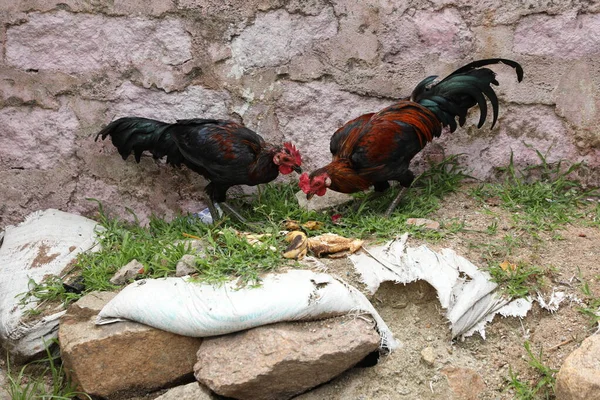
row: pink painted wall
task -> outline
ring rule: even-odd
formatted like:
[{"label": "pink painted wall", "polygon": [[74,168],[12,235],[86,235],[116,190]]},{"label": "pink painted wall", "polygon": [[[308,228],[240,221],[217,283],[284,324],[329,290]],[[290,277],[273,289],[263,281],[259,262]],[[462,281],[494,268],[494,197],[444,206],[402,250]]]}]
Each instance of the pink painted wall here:
[{"label": "pink painted wall", "polygon": [[308,170],[327,162],[329,136],[344,122],[366,112],[373,112],[410,93],[413,86],[428,74],[444,75],[472,59],[502,56],[523,63],[526,81],[518,85],[511,69],[497,66],[501,117],[494,129],[474,127],[478,114],[474,112],[468,126],[435,142],[448,154],[465,153],[463,161],[480,179],[492,179],[495,167],[506,165],[511,149],[519,167],[536,161],[535,153],[526,144],[549,153],[549,160],[587,161],[590,169],[581,179],[592,184],[600,184],[600,134],[596,128],[600,121],[600,3],[484,0],[446,0],[399,2],[382,0],[352,1],[243,0],[226,2],[211,0],[85,2],[81,0],[0,2],[0,227],[20,221],[28,212],[51,207],[86,215],[96,208],[86,197],[101,199],[109,210],[126,216],[125,207],[131,208],[144,220],[151,212],[168,217],[179,211],[201,210],[205,180],[187,171],[176,171],[145,157],[140,165],[122,161],[110,143],[94,143],[94,133],[116,117],[135,115],[171,121],[182,118],[217,117],[238,119],[272,141],[293,140],[303,152]]}]

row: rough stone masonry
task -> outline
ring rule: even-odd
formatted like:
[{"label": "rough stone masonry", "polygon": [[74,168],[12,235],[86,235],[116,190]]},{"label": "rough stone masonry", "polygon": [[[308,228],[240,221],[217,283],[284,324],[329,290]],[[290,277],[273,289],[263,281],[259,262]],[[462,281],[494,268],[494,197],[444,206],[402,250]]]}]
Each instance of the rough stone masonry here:
[{"label": "rough stone masonry", "polygon": [[477,110],[465,128],[436,141],[449,154],[464,153],[463,162],[477,178],[488,179],[494,176],[494,167],[507,165],[512,150],[518,168],[538,161],[534,148],[547,153],[548,162],[563,159],[586,162],[590,170],[580,178],[589,183],[600,184],[600,113],[600,3],[584,1],[420,0],[401,2],[385,0],[231,0],[136,0],[128,1],[33,0],[0,2],[0,227],[14,223],[32,211],[51,207],[87,215],[98,206],[86,198],[100,199],[110,211],[125,216],[128,206],[144,221],[151,212],[167,217],[177,212],[201,210],[204,179],[188,171],[170,169],[146,156],[140,165],[122,161],[110,143],[94,143],[93,135],[114,118],[132,115],[172,121],[183,118],[214,117],[238,119],[270,140],[293,140],[303,152],[307,170],[322,164],[329,158],[329,137],[339,125],[363,113],[375,111],[410,93],[415,84],[428,75],[444,75],[474,59],[502,56],[521,62],[525,70],[525,82],[517,84],[512,70],[499,66],[500,121],[493,130],[474,130]]}]

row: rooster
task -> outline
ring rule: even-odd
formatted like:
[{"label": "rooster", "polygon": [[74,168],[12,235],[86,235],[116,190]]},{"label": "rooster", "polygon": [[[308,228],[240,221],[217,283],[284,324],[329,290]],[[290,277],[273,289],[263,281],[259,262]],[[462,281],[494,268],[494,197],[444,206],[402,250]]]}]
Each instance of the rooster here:
[{"label": "rooster", "polygon": [[206,178],[210,182],[205,189],[208,199],[209,212],[215,222],[219,217],[214,203],[219,203],[225,212],[245,223],[245,219],[233,208],[226,203],[226,193],[229,188],[236,185],[247,185],[252,186],[274,180],[280,174],[289,174],[293,171],[301,173],[301,155],[294,145],[288,142],[280,146],[266,143],[260,135],[240,124],[232,121],[215,119],[196,119],[180,120],[172,124],[150,119],[134,117],[125,117],[113,121],[98,133],[95,140],[110,136],[114,145],[124,160],[132,153],[139,164],[142,152],[149,151],[156,160],[166,156],[167,163],[177,167],[183,165]]},{"label": "rooster", "polygon": [[464,126],[468,109],[478,105],[480,110],[478,129],[484,125],[487,113],[487,96],[492,106],[493,119],[490,127],[495,125],[498,115],[498,100],[491,84],[498,85],[494,72],[482,66],[502,63],[514,68],[519,82],[523,80],[523,69],[517,62],[496,58],[475,61],[458,69],[439,82],[433,83],[437,76],[427,77],[417,85],[410,96],[376,113],[366,114],[348,122],[334,133],[330,141],[330,150],[333,156],[331,163],[308,174],[301,174],[299,186],[309,199],[316,195],[323,196],[328,189],[344,193],[352,193],[366,190],[373,185],[375,195],[380,194],[390,187],[389,181],[397,181],[403,188],[384,214],[389,217],[397,206],[406,189],[413,183],[414,175],[408,167],[412,159],[427,143],[440,136],[443,127],[448,127],[451,133],[457,129],[456,116],[459,125]]}]

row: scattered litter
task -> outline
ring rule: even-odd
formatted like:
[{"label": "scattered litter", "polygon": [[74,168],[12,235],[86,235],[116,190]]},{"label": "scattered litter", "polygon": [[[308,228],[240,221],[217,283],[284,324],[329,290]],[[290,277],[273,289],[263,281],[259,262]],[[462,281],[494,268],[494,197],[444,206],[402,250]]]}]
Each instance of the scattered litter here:
[{"label": "scattered litter", "polygon": [[[271,237],[271,234],[255,234],[257,233],[239,231],[232,228],[228,228],[232,231],[240,238],[244,239],[251,245],[257,247],[262,247],[267,248],[272,251],[278,251],[274,246],[268,245],[263,241],[264,238]],[[223,231],[219,231],[218,234],[223,235]]]},{"label": "scattered litter", "polygon": [[344,257],[357,251],[361,248],[364,242],[363,240],[348,238],[335,234],[327,233],[314,237],[308,238],[308,246],[311,252],[317,257],[321,257],[326,255],[331,258],[337,258]]},{"label": "scattered litter", "polygon": [[318,230],[323,228],[323,223],[319,221],[308,221],[304,224],[300,224],[299,221],[293,220],[286,220],[282,223],[285,229],[291,231],[299,230],[303,228],[307,230]]},{"label": "scattered litter", "polygon": [[506,260],[499,264],[499,266],[502,270],[506,272],[510,270],[511,271],[516,271],[517,269],[517,265],[514,263],[510,263],[510,262]]},{"label": "scattered litter", "polygon": [[[207,225],[210,225],[214,223],[212,216],[208,207],[197,213],[193,214],[193,216],[194,216],[201,220],[201,222]],[[217,203],[215,203],[215,207],[219,216],[223,216],[223,211]]]},{"label": "scattered litter", "polygon": [[308,249],[308,240],[306,235],[303,231],[295,230],[286,234],[286,238],[285,239],[289,244],[283,254],[283,257],[289,259],[296,259],[301,260],[306,256]]},{"label": "scattered litter", "polygon": [[285,273],[265,275],[260,287],[247,287],[239,288],[237,279],[218,286],[198,283],[185,278],[144,279],[128,285],[101,310],[95,322],[100,325],[125,320],[136,321],[160,329],[185,336],[204,337],[225,334],[277,322],[321,319],[332,316],[353,313],[366,313],[371,315],[377,323],[377,329],[381,336],[381,349],[387,351],[395,349],[398,345],[390,330],[369,301],[359,290],[330,275],[306,270],[291,270]]},{"label": "scattered litter", "polygon": [[537,294],[537,301],[540,306],[541,307],[551,312],[556,312],[559,308],[560,304],[566,297],[565,292],[560,291],[555,293],[554,289],[548,300],[545,300],[543,296],[539,291]]},{"label": "scattered litter", "polygon": [[519,299],[511,301],[496,291],[498,285],[491,281],[488,273],[480,270],[473,264],[450,249],[444,249],[440,252],[435,252],[424,246],[416,248],[405,247],[408,234],[404,234],[401,238],[391,241],[384,245],[368,249],[364,253],[349,256],[370,292],[374,293],[382,282],[389,281],[404,284],[424,279],[436,289],[441,306],[446,309],[446,316],[451,323],[452,337],[464,339],[477,331],[485,339],[485,324],[491,321],[495,314],[499,313],[504,316],[524,317],[532,305],[532,299]]},{"label": "scattered litter", "polygon": [[287,233],[286,237],[286,241],[290,243],[284,252],[283,257],[290,259],[301,259],[306,256],[308,251],[318,257],[341,258],[358,251],[362,246],[364,241],[359,239],[347,238],[336,234],[328,233],[313,237],[308,238],[304,232],[298,230]]}]

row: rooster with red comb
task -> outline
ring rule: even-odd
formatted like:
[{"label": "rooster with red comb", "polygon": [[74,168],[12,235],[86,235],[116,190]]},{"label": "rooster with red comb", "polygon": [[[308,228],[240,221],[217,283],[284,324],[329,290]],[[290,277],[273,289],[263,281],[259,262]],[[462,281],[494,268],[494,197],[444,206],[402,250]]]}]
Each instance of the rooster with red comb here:
[{"label": "rooster with red comb", "polygon": [[261,136],[241,124],[229,120],[209,119],[199,119],[179,120],[175,123],[167,123],[151,119],[135,117],[126,117],[115,120],[98,133],[96,139],[110,136],[113,144],[124,160],[132,153],[138,163],[142,153],[148,150],[155,159],[166,157],[167,163],[179,167],[183,165],[206,178],[210,183],[205,187],[210,213],[215,222],[219,217],[214,203],[219,203],[226,213],[244,223],[247,221],[232,207],[226,203],[226,193],[229,188],[236,185],[245,185],[252,186],[273,181],[280,173],[284,175],[294,172],[301,173],[301,155],[294,145],[288,142],[278,145],[266,143]]}]

